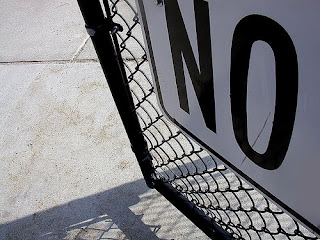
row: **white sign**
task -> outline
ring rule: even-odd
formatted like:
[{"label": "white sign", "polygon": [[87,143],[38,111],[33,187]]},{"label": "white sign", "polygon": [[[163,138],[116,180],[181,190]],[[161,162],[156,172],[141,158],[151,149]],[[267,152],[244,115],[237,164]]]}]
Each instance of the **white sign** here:
[{"label": "white sign", "polygon": [[307,1],[295,0],[271,1],[255,0],[166,0],[163,6],[156,5],[153,0],[137,0],[140,13],[159,102],[164,114],[183,130],[237,173],[243,177],[319,236],[320,230],[320,193],[319,189],[320,155],[320,33],[320,2],[313,0]]}]

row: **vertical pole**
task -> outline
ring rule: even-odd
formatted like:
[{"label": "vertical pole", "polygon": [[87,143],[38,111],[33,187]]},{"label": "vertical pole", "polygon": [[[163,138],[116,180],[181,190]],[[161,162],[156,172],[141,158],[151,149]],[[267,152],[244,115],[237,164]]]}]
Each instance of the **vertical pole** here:
[{"label": "vertical pole", "polygon": [[112,29],[115,25],[112,21],[109,13],[105,19],[99,0],[77,0],[86,24],[86,27],[93,43],[113,97],[129,139],[133,150],[136,156],[147,184],[151,188],[155,188],[211,238],[216,240],[223,239],[230,239],[226,233],[212,222],[212,220],[199,210],[169,184],[153,178],[152,158],[148,150],[147,145],[144,139],[137,115],[135,112],[133,100],[128,85],[125,74],[123,63],[116,46],[116,42],[111,33]]},{"label": "vertical pole", "polygon": [[110,18],[105,18],[101,5],[99,0],[77,0],[84,19],[86,24],[86,27],[91,38],[99,59],[102,68],[107,80],[109,87],[118,110],[130,142],[132,149],[136,156],[147,184],[151,188],[153,188],[152,177],[153,170],[151,160],[151,156],[148,150],[147,145],[144,139],[137,115],[134,110],[134,103],[128,87],[127,79],[123,70],[125,68],[120,64],[124,64],[118,58],[119,53],[116,50],[114,43],[112,39],[111,30],[115,26]]}]

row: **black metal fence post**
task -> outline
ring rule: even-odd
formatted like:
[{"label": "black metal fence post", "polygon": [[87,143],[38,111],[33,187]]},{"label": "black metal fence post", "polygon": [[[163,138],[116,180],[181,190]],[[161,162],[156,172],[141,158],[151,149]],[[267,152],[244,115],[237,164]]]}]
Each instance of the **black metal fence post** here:
[{"label": "black metal fence post", "polygon": [[[154,171],[152,167],[152,158],[150,154],[142,132],[134,106],[133,100],[127,83],[122,60],[120,55],[117,41],[114,34],[122,27],[113,22],[107,8],[107,18],[105,18],[99,0],[78,0],[79,5],[85,22],[88,33],[90,35],[101,65],[107,80],[110,89],[129,139],[133,150],[136,156],[147,184],[151,188],[155,188],[203,231],[213,239],[230,239],[224,231],[219,231],[218,227],[207,217],[184,197],[173,189],[170,185],[154,180],[152,176]],[[201,216],[199,219],[199,213]]]},{"label": "black metal fence post", "polygon": [[146,142],[145,142],[137,116],[134,110],[133,100],[126,83],[122,63],[118,58],[119,54],[116,50],[111,34],[115,34],[121,27],[113,22],[111,18],[105,18],[99,0],[78,0],[78,3],[85,21],[87,30],[91,38],[103,70],[107,80],[108,84],[122,121],[130,141],[132,149],[134,152],[138,161],[147,184],[151,188],[153,187],[152,178],[152,173],[151,156],[149,153]]},{"label": "black metal fence post", "polygon": [[[148,63],[144,46],[140,39],[136,37],[135,30],[139,30],[139,18],[132,0],[77,0],[86,24],[87,31],[91,38],[124,126],[146,182],[149,187],[154,188],[195,224],[200,229],[212,239],[273,239],[281,237],[285,239],[320,239],[311,232],[306,229],[267,199],[246,182],[230,171],[213,156],[208,154],[200,147],[167,121],[155,103],[156,94],[149,73],[145,73],[145,67]],[[129,54],[128,62],[123,61],[120,52]],[[133,17],[121,14],[128,9]],[[122,25],[126,31],[122,35],[116,32],[122,30]],[[134,52],[130,50],[133,46],[140,50]],[[113,22],[113,18],[118,20],[120,24]]]}]

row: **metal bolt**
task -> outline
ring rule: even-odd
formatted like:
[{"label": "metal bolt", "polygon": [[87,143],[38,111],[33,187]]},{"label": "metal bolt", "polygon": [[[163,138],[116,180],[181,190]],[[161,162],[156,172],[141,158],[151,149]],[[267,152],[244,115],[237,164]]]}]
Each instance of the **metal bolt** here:
[{"label": "metal bolt", "polygon": [[164,0],[153,0],[156,5],[159,6],[163,6],[164,2]]},{"label": "metal bolt", "polygon": [[116,34],[119,30],[119,27],[118,26],[114,26],[111,32],[112,35]]}]

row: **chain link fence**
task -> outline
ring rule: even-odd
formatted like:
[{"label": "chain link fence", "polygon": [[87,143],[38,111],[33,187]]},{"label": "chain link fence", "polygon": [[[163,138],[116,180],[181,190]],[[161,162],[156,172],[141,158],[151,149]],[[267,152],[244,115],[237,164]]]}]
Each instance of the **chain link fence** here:
[{"label": "chain link fence", "polygon": [[112,17],[113,21],[123,27],[123,31],[116,33],[120,45],[115,47],[120,51],[123,61],[128,82],[134,102],[134,109],[137,114],[152,157],[153,179],[170,184],[177,191],[208,216],[211,220],[235,239],[319,239],[244,181],[237,176],[213,156],[209,154],[178,129],[165,119],[158,107],[150,72],[136,7],[134,0],[103,0],[106,8],[107,17]]}]

